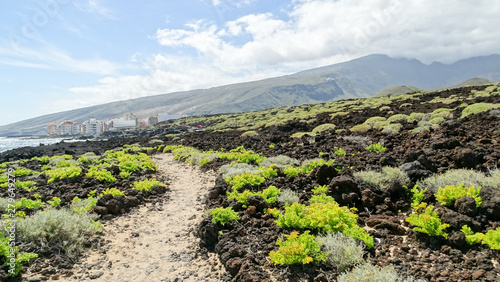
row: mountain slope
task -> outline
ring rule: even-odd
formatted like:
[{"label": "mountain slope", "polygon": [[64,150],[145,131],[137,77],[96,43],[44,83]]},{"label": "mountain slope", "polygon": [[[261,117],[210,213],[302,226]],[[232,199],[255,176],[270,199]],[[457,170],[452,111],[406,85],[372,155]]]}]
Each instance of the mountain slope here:
[{"label": "mountain slope", "polygon": [[72,120],[80,123],[91,117],[103,120],[129,113],[133,113],[140,117],[163,112],[174,114],[209,114],[227,112],[253,111],[266,108],[307,104],[351,98],[368,97],[388,87],[395,85],[414,85],[420,88],[427,89],[452,86],[472,77],[479,77],[500,82],[500,55],[471,58],[448,65],[437,63],[426,65],[415,59],[391,58],[385,55],[370,55],[347,62],[304,71],[291,75],[200,90],[196,90],[158,95],[125,101],[116,102],[47,115],[0,127],[0,136],[44,134],[46,125],[51,122],[61,120]]}]

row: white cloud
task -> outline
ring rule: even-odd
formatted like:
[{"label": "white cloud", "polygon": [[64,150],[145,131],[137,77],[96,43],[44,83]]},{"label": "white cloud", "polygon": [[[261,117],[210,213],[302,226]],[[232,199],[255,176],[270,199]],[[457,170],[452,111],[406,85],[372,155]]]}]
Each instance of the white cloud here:
[{"label": "white cloud", "polygon": [[[94,101],[104,102],[183,90],[202,88],[290,73],[300,70],[344,61],[365,55],[376,53],[416,58],[428,63],[436,60],[447,63],[473,56],[486,55],[498,52],[500,33],[500,2],[488,1],[444,0],[440,1],[428,0],[413,1],[391,0],[293,0],[286,20],[270,13],[250,14],[220,25],[204,20],[199,20],[188,24],[182,29],[158,29],[156,39],[165,49],[142,62],[142,68],[150,74],[144,75],[103,78],[96,86],[71,88],[71,94],[91,97]],[[249,5],[252,1],[235,1],[211,0],[215,6],[228,5]]]},{"label": "white cloud", "polygon": [[101,75],[108,75],[112,74],[117,70],[118,66],[115,64],[106,60],[96,59],[77,59],[68,54],[64,51],[50,45],[46,45],[36,50],[20,46],[13,48],[4,48],[0,47],[0,63],[6,65],[53,70],[76,72],[83,72]]}]

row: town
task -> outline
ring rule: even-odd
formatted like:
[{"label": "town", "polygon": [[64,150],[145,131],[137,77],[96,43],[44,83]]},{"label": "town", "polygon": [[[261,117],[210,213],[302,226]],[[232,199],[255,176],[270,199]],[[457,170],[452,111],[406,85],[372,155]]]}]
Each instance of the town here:
[{"label": "town", "polygon": [[118,118],[114,117],[109,119],[106,121],[102,121],[95,118],[91,118],[81,123],[69,120],[53,122],[47,125],[47,134],[50,136],[98,136],[103,134],[106,132],[121,132],[126,130],[130,130],[147,127],[164,121],[177,119],[183,117],[180,115],[172,115],[165,113],[151,115],[145,119],[140,119],[132,113]]}]

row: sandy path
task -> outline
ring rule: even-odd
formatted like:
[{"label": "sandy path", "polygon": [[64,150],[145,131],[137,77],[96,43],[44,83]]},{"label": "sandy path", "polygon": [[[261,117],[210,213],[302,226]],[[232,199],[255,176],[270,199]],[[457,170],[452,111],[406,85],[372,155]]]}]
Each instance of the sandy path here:
[{"label": "sandy path", "polygon": [[170,199],[157,205],[149,204],[133,211],[128,215],[117,218],[106,224],[103,228],[105,239],[110,241],[109,248],[105,253],[93,251],[84,259],[82,264],[74,269],[74,275],[70,281],[147,281],[223,281],[225,274],[222,266],[214,254],[200,255],[197,245],[198,241],[194,234],[196,225],[201,219],[203,215],[203,207],[202,200],[209,188],[214,186],[214,175],[175,161],[170,154],[162,154],[152,158],[159,167],[158,173],[170,179]]}]

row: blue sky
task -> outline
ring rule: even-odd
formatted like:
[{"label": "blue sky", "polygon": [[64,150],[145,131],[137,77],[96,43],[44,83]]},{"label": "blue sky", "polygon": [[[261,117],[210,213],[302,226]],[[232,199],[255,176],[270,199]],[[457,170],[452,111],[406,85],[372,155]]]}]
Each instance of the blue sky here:
[{"label": "blue sky", "polygon": [[23,1],[3,1],[0,13],[0,74],[1,95],[0,126],[44,114],[109,102],[172,92],[203,88],[288,74],[302,70],[341,62],[374,53],[382,53],[396,57],[410,57],[419,59],[426,63],[437,61],[448,63],[468,57],[499,53],[500,39],[500,2],[487,0],[472,1],[460,0],[422,0],[418,1],[388,0],[194,0],[174,1],[156,0],[141,1],[119,0],[50,0],[44,1],[27,0]]}]

